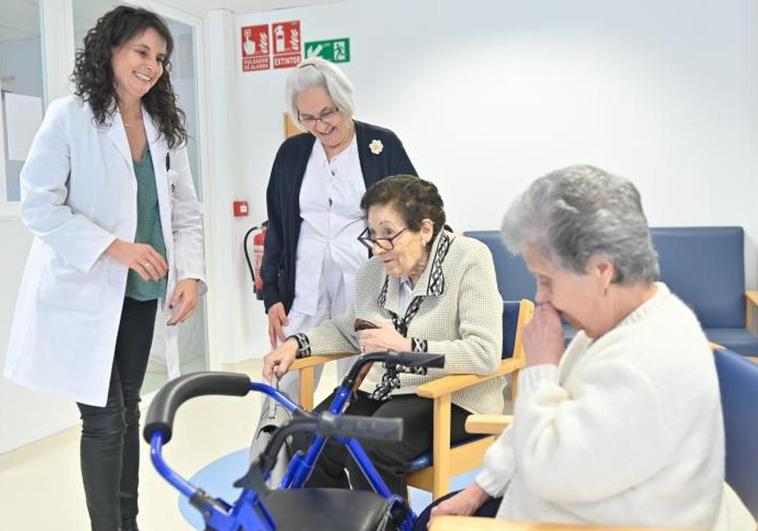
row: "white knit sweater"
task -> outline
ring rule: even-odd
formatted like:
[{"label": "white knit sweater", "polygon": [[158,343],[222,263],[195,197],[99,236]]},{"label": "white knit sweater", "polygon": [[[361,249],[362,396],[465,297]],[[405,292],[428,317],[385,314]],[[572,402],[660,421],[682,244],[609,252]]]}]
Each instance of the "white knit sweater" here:
[{"label": "white knit sweater", "polygon": [[486,454],[484,469],[475,481],[492,496],[504,496],[497,518],[544,522],[677,527],[708,530],[714,526],[721,506],[724,475],[724,434],[718,381],[711,350],[694,314],[660,282],[656,294],[595,342],[580,331],[568,347],[559,365],[537,365],[521,371],[513,426],[502,434]]},{"label": "white knit sweater", "polygon": [[[413,350],[445,355],[445,369],[430,369],[428,375],[400,374],[401,387],[392,394],[413,394],[418,386],[448,374],[493,374],[499,365],[502,351],[502,300],[498,291],[493,260],[489,249],[477,240],[441,231],[435,240],[427,267],[415,285],[408,310],[404,312],[400,302],[400,279],[387,276],[378,257],[371,258],[359,271],[356,281],[356,293],[352,308],[346,315],[325,322],[301,336],[313,354],[358,350],[358,337],[353,329],[355,317],[379,324],[390,320],[398,329],[398,319],[405,316],[407,327],[406,336],[412,338]],[[452,402],[473,413],[502,413],[504,405],[503,394],[504,378],[496,378],[453,393]],[[380,381],[385,369],[375,363],[361,386],[362,391],[372,392]]]}]

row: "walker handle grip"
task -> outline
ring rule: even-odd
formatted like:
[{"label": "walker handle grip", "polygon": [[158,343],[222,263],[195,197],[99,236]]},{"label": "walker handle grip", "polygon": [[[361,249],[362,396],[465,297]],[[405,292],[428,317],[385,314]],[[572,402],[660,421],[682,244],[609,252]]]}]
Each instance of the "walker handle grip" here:
[{"label": "walker handle grip", "polygon": [[445,359],[444,355],[420,352],[398,352],[396,353],[399,364],[414,367],[439,368],[444,368]]},{"label": "walker handle grip", "polygon": [[172,436],[172,430],[175,413],[183,403],[194,397],[208,395],[245,396],[250,389],[251,382],[246,374],[207,371],[188,374],[180,377],[167,383],[158,391],[149,408],[143,434],[144,439],[150,444],[153,433],[160,431],[163,435],[163,444],[168,443]]},{"label": "walker handle grip", "polygon": [[398,418],[378,418],[346,415],[342,416],[337,416],[327,412],[323,412],[318,421],[318,433],[325,436],[335,435],[352,438],[361,438],[394,442],[401,442],[403,429],[403,420]]}]

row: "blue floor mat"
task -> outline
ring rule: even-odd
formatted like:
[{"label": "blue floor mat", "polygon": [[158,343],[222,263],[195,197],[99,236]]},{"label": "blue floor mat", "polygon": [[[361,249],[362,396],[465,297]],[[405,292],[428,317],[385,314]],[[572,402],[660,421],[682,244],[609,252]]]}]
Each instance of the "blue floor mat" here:
[{"label": "blue floor mat", "polygon": [[[192,476],[190,482],[206,491],[210,495],[221,498],[230,503],[234,502],[239,495],[240,489],[235,488],[231,485],[246,472],[249,464],[248,462],[249,448],[244,448],[213,461]],[[201,530],[205,529],[203,520],[197,509],[191,506],[186,498],[179,496],[179,510],[182,515],[194,529]],[[411,487],[409,491],[411,506],[416,513],[420,513],[431,501],[431,494]],[[451,481],[451,490],[460,490],[473,482],[478,470],[455,476]]]}]

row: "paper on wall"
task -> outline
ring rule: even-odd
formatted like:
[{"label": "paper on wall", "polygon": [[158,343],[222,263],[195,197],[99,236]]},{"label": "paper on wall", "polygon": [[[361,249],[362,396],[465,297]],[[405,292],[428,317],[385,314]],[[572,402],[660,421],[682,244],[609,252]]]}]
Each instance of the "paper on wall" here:
[{"label": "paper on wall", "polygon": [[41,98],[7,92],[3,96],[4,104],[4,111],[6,123],[6,130],[7,154],[8,160],[25,161],[35,135],[41,124],[43,115]]}]

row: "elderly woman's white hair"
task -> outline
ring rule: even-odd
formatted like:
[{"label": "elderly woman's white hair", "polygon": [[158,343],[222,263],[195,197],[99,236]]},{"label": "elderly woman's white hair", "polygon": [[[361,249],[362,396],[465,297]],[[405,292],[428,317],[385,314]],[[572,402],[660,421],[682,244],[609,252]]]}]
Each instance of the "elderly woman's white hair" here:
[{"label": "elderly woman's white hair", "polygon": [[559,267],[575,274],[585,274],[591,256],[600,255],[610,258],[616,268],[616,283],[653,282],[659,279],[659,266],[638,190],[628,179],[612,175],[598,168],[587,165],[577,165],[558,170],[536,180],[508,209],[502,225],[502,239],[512,253],[520,254],[526,246],[533,247]]},{"label": "elderly woman's white hair", "polygon": [[298,93],[313,86],[323,86],[336,106],[339,112],[348,119],[352,118],[355,108],[353,85],[341,69],[334,64],[321,58],[310,58],[303,61],[291,72],[286,81],[285,96],[288,111],[294,123],[304,130],[306,130],[300,120],[296,101]]}]

